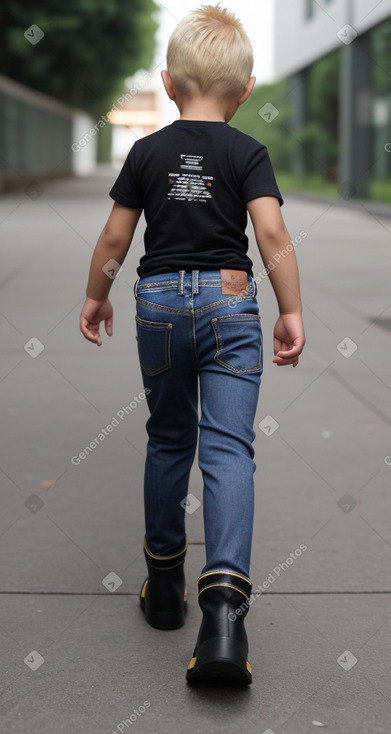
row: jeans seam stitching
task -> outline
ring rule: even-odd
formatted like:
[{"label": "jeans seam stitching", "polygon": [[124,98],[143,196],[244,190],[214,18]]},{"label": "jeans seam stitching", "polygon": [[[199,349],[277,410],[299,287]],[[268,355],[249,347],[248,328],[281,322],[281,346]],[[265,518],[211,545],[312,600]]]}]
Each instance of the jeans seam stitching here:
[{"label": "jeans seam stitching", "polygon": [[261,369],[261,365],[259,364],[256,366],[250,368],[246,368],[241,370],[235,368],[231,366],[219,359],[217,353],[214,357],[214,361],[232,372],[236,374],[245,374],[256,373]]},{"label": "jeans seam stitching", "polygon": [[[204,306],[195,309],[196,314],[201,314],[217,307],[222,307],[225,305],[229,305],[229,302],[232,296],[228,297]],[[253,297],[245,297],[241,300],[246,301],[253,301]],[[239,315],[237,314],[231,314],[234,315]]]},{"label": "jeans seam stitching", "polygon": [[230,319],[239,316],[248,316],[260,320],[260,317],[255,314],[233,314],[220,317],[216,317],[212,321],[212,326],[215,336],[217,350],[213,358],[216,363],[232,372],[236,374],[255,374],[261,371],[261,375],[263,370],[260,362],[255,366],[243,369],[236,369],[219,358],[223,351],[223,347],[222,338],[217,327],[217,323],[221,318],[226,319]]},{"label": "jeans seam stitching", "polygon": [[195,313],[193,309],[192,313],[191,332],[191,338],[193,355],[195,363],[195,367],[198,373],[199,368],[196,339],[196,322]]},{"label": "jeans seam stitching", "polygon": [[[147,330],[152,331],[155,325],[155,331],[162,332],[167,335],[164,346],[164,359],[165,361],[163,365],[154,370],[148,370],[142,361],[139,353],[140,366],[147,376],[152,377],[167,371],[171,366],[171,347],[172,325],[171,323],[155,322],[149,322],[136,314],[136,322],[142,330],[143,326]],[[154,325],[151,328],[149,325],[150,324]],[[144,325],[148,324],[148,326]]]},{"label": "jeans seam stitching", "polygon": [[166,306],[148,301],[139,297],[138,300],[139,306],[143,306],[151,309],[152,310],[170,312],[174,313],[191,315],[191,312],[187,309],[182,309],[174,307]]}]

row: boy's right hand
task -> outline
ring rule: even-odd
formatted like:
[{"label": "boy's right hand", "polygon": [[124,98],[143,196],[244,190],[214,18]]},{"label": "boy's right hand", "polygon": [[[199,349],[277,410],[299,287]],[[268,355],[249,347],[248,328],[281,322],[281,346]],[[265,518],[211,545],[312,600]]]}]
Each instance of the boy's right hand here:
[{"label": "boy's right hand", "polygon": [[280,366],[285,365],[297,366],[299,360],[299,356],[304,348],[305,340],[304,328],[301,315],[300,313],[282,313],[277,321],[274,330],[274,357],[273,362]]},{"label": "boy's right hand", "polygon": [[112,336],[113,330],[113,307],[108,298],[101,301],[96,301],[87,297],[83,306],[80,317],[80,329],[86,339],[100,346],[102,345],[102,339],[100,334],[99,327],[101,321],[105,321],[105,329],[108,336]]}]

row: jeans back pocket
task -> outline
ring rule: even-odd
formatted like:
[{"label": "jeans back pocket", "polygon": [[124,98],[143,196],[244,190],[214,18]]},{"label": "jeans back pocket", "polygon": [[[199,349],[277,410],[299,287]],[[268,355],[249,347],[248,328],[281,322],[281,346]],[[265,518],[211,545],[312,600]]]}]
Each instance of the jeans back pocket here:
[{"label": "jeans back pocket", "polygon": [[212,318],[211,322],[215,334],[217,349],[214,359],[219,364],[236,373],[262,373],[262,332],[259,315],[253,314],[236,314]]},{"label": "jeans back pocket", "polygon": [[171,365],[171,345],[172,323],[168,322],[156,322],[143,319],[136,315],[136,324],[139,359],[142,370],[149,376],[154,376],[168,369]]}]

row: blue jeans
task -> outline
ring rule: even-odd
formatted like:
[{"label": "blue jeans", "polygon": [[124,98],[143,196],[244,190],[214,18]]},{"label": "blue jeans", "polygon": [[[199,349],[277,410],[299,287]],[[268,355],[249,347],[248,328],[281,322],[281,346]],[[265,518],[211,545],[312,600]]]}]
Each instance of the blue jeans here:
[{"label": "blue jeans", "polygon": [[[194,459],[199,429],[199,465],[203,478],[203,499],[206,563],[202,572],[225,569],[249,576],[253,525],[254,495],[253,427],[262,371],[262,334],[254,278],[247,276],[248,294],[235,296],[223,294],[220,271],[180,272],[140,278],[135,285],[137,304],[136,324],[139,357],[150,415],[147,424],[148,439],[144,487],[146,539],[149,550],[156,555],[171,555],[183,549],[186,540],[185,511],[194,509],[195,500],[186,500],[190,472]],[[198,414],[198,392],[200,396],[201,418]]]}]

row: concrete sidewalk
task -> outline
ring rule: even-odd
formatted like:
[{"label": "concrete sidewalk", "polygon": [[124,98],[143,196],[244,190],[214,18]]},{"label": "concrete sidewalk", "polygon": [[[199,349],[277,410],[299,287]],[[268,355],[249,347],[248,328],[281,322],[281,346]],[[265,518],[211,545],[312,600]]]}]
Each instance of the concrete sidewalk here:
[{"label": "concrete sidewalk", "polygon": [[[331,197],[307,191],[302,191],[298,190],[293,192],[289,191],[288,196],[290,200],[298,199],[303,202],[313,202],[322,205],[326,208],[329,204],[347,209],[351,209],[359,212],[371,215],[375,218],[379,217],[389,219],[391,218],[391,205],[388,203],[375,201],[367,199],[361,199],[349,198],[349,194],[343,196],[341,195],[334,199]],[[343,187],[341,190],[344,193]]]},{"label": "concrete sidewalk", "polygon": [[[142,483],[146,438],[144,426],[147,416],[136,352],[133,287],[136,266],[143,251],[143,223],[139,224],[132,248],[111,293],[115,309],[114,336],[99,349],[83,340],[77,327],[92,250],[112,205],[107,193],[116,173],[106,169],[91,179],[30,186],[28,192],[0,199],[2,250],[0,322],[2,338],[0,377],[3,437],[0,464],[1,489],[0,550],[1,730],[10,734],[76,733],[103,734],[133,730],[154,733],[197,731],[260,734],[310,734],[322,725],[335,734],[389,733],[391,729],[391,499],[389,490],[391,477],[391,318],[390,259],[391,225],[388,218],[340,206],[285,197],[284,216],[296,247],[301,273],[307,344],[298,369],[279,370],[272,362],[272,331],[278,312],[268,280],[260,275],[259,297],[265,343],[263,384],[256,422],[257,500],[251,579],[264,592],[252,603],[247,624],[254,681],[248,690],[190,689],[183,677],[193,650],[201,615],[197,605],[196,580],[204,561],[202,507],[188,514],[189,551],[186,566],[190,607],[185,627],[166,633],[147,627],[138,605],[138,592],[144,577]],[[194,467],[189,491],[202,502],[200,470]],[[105,427],[104,439],[83,459],[79,455]],[[263,269],[252,234],[250,242],[255,274]]]}]

